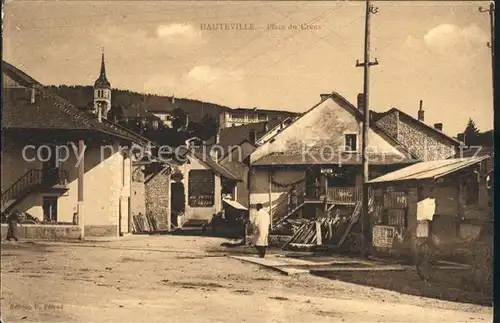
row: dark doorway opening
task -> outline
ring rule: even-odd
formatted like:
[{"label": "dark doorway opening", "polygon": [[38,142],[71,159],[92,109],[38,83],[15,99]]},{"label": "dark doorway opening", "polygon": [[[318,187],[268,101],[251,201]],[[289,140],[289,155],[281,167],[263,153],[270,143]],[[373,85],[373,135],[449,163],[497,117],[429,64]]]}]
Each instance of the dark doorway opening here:
[{"label": "dark doorway opening", "polygon": [[43,216],[44,222],[49,222],[53,223],[57,222],[58,208],[58,198],[54,196],[44,196],[43,199]]},{"label": "dark doorway opening", "polygon": [[176,182],[171,184],[171,224],[178,228],[178,216],[185,212],[185,195],[184,184],[181,182]]}]

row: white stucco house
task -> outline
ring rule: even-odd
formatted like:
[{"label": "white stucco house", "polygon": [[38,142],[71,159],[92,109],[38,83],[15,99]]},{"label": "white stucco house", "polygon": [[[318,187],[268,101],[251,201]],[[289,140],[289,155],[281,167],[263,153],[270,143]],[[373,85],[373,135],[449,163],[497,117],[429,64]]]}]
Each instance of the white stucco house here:
[{"label": "white stucco house", "polygon": [[[24,224],[20,233],[21,237],[40,239],[75,238],[94,236],[117,236],[131,231],[130,200],[133,150],[142,154],[149,143],[146,139],[108,121],[101,114],[100,119],[94,115],[86,114],[59,97],[49,92],[37,81],[9,63],[2,62],[3,91],[2,100],[2,133],[1,188],[2,192],[1,213],[20,212],[28,214],[39,224]],[[6,234],[6,225],[2,223],[2,235]]]}]

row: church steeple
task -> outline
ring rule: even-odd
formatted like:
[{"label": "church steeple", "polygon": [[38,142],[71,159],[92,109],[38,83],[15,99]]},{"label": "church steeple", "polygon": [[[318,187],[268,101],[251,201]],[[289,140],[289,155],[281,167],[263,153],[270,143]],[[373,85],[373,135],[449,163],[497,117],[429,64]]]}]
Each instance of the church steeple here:
[{"label": "church steeple", "polygon": [[102,54],[101,67],[100,74],[94,85],[94,112],[98,118],[100,121],[102,117],[106,118],[111,108],[111,86],[109,81],[107,80],[105,67],[104,52]]},{"label": "church steeple", "polygon": [[101,67],[100,74],[99,78],[95,81],[95,87],[106,88],[110,88],[110,83],[107,79],[106,75],[105,62],[104,57],[104,53],[103,51],[102,56]]}]

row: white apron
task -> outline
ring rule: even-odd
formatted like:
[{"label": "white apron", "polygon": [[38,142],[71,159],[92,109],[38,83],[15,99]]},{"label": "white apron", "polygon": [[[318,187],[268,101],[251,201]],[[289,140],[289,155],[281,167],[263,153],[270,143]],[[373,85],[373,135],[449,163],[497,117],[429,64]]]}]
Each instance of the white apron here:
[{"label": "white apron", "polygon": [[254,228],[254,232],[253,243],[256,246],[268,246],[268,239],[270,223],[270,215],[262,209],[256,212],[254,218],[253,224]]}]

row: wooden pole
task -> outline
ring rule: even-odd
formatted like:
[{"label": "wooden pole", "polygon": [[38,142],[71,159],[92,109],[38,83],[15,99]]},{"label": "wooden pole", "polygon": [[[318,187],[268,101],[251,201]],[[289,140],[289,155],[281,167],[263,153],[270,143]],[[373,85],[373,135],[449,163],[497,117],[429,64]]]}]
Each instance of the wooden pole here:
[{"label": "wooden pole", "polygon": [[489,9],[485,9],[479,6],[479,10],[481,13],[488,12],[490,17],[490,35],[491,39],[488,45],[491,51],[491,57],[492,63],[491,61],[492,69],[492,81],[493,93],[494,95],[495,85],[495,79],[494,75],[495,67],[495,57],[494,53],[495,49],[495,6],[494,1],[491,1]]},{"label": "wooden pole", "polygon": [[364,61],[361,65],[358,61],[356,67],[363,66],[364,70],[364,89],[363,93],[364,99],[364,110],[363,112],[364,116],[362,140],[362,154],[363,176],[363,186],[361,218],[360,217],[361,225],[361,250],[362,256],[366,256],[366,222],[368,218],[368,207],[369,201],[368,192],[369,168],[367,155],[369,123],[369,68],[372,64],[377,66],[378,62],[375,58],[375,62],[370,62],[370,27],[371,29],[370,21],[371,13],[376,13],[378,9],[370,5],[370,0],[366,0],[365,34],[364,55]]},{"label": "wooden pole", "polygon": [[[85,175],[84,157],[82,157],[78,166],[78,182],[77,180],[78,188],[78,203],[77,205],[78,221],[81,231],[81,236],[82,240],[85,236],[84,217],[84,173]],[[79,140],[78,144],[79,148],[79,156],[84,156],[85,145],[83,140]]]},{"label": "wooden pole", "polygon": [[273,227],[273,211],[272,206],[273,208],[272,201],[272,170],[270,170],[268,174],[270,175],[268,176],[269,182],[269,210],[271,226],[271,230]]}]

